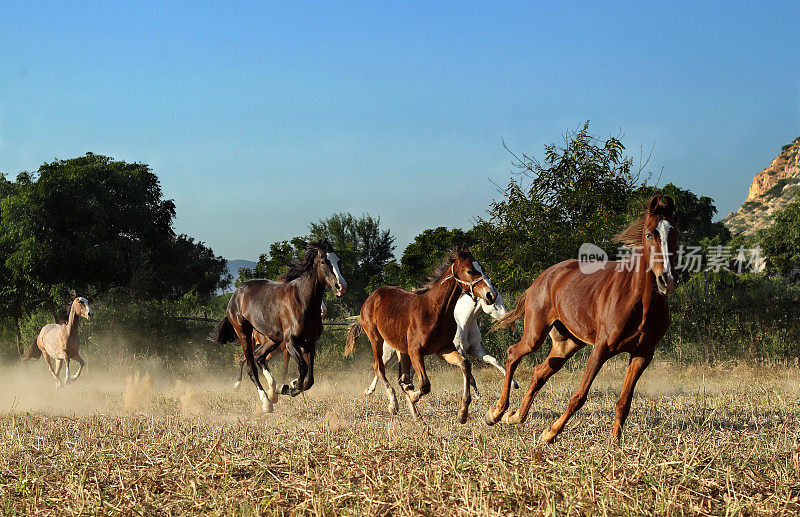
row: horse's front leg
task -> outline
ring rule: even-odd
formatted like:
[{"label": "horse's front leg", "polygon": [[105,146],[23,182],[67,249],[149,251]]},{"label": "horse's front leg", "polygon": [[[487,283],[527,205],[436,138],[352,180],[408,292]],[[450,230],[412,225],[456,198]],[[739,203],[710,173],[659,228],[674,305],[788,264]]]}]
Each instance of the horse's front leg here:
[{"label": "horse's front leg", "polygon": [[290,385],[284,384],[281,388],[281,394],[286,395],[295,396],[302,392],[303,388],[306,384],[306,376],[308,372],[308,365],[294,337],[285,337],[284,341],[287,351],[297,364],[299,374],[297,379],[293,380]]}]

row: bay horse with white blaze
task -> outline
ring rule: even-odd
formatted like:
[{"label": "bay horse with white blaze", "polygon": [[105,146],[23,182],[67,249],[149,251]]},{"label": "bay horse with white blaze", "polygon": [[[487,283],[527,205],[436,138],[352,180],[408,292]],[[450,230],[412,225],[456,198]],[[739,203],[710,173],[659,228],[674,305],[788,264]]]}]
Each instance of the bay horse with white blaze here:
[{"label": "bay horse with white blaze", "polygon": [[[489,306],[496,302],[498,294],[488,277],[483,274],[481,266],[467,249],[458,249],[448,254],[443,261],[428,278],[427,288],[412,292],[396,287],[381,287],[372,292],[362,306],[359,318],[349,329],[345,354],[354,353],[356,339],[362,330],[367,334],[373,350],[375,374],[383,381],[389,401],[389,411],[394,415],[399,410],[394,390],[386,378],[383,360],[383,346],[384,342],[402,354],[399,383],[405,395],[412,416],[416,421],[419,417],[415,406],[421,396],[430,392],[430,382],[424,364],[424,356],[436,354],[449,363],[461,368],[464,378],[462,405],[458,418],[462,424],[466,421],[471,400],[470,389],[471,365],[456,349],[453,342],[456,331],[454,311],[462,291],[474,298],[482,297]],[[420,380],[420,388],[416,391],[411,381],[411,366],[415,371]]]},{"label": "bay horse with white blaze", "polygon": [[264,390],[259,380],[254,353],[254,330],[263,335],[271,343],[264,350],[265,355],[283,345],[297,364],[299,375],[290,385],[283,384],[279,394],[295,396],[311,387],[314,381],[313,368],[317,342],[323,330],[322,318],[320,309],[325,288],[329,287],[337,297],[343,296],[348,286],[339,269],[339,259],[328,240],[310,243],[304,258],[293,258],[286,273],[276,281],[261,279],[247,281],[238,287],[228,303],[227,313],[208,338],[218,343],[226,343],[238,339],[242,345],[250,376],[256,387],[265,412],[271,411],[273,402],[277,401],[277,393],[271,388],[269,396]]},{"label": "bay horse with white blaze", "polygon": [[[616,237],[616,241],[636,248],[638,252],[625,261],[609,262],[601,269],[588,273],[581,272],[578,260],[569,260],[552,266],[539,275],[520,298],[514,311],[499,320],[494,328],[507,327],[524,315],[524,332],[520,341],[508,348],[505,366],[506,376],[499,400],[485,415],[486,424],[493,425],[502,417],[504,423],[515,424],[524,422],[534,397],[547,380],[560,369],[574,353],[588,344],[593,346],[579,386],[569,401],[566,411],[540,438],[549,444],[562,431],[569,418],[583,406],[591,384],[602,366],[609,358],[621,353],[631,354],[616,409],[611,439],[618,442],[629,411],[635,384],[652,359],[656,347],[670,324],[667,296],[675,290],[673,271],[676,258],[678,232],[673,226],[674,200],[667,196],[657,195],[650,201],[647,211]],[[535,368],[529,387],[517,412],[508,413],[510,380],[522,357],[538,349],[550,333],[553,347],[546,359]]]},{"label": "bay horse with white blaze", "polygon": [[[74,296],[70,308],[68,319],[66,323],[57,323],[45,325],[40,331],[35,342],[29,347],[24,359],[39,359],[43,354],[49,370],[56,382],[58,388],[63,384],[59,377],[63,361],[66,367],[66,374],[64,382],[68,384],[79,377],[85,364],[79,353],[79,346],[80,342],[78,332],[80,318],[90,319],[94,313],[90,307],[87,298]],[[78,370],[71,378],[70,373],[70,359],[75,359],[79,364]],[[55,362],[55,369],[51,361],[51,357]]]}]

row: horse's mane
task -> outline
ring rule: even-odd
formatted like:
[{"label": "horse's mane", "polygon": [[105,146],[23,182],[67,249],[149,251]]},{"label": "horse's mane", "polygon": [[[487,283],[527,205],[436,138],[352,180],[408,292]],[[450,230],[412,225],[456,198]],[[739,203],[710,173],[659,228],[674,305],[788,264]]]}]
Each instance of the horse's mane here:
[{"label": "horse's mane", "polygon": [[630,223],[626,228],[615,235],[611,240],[616,243],[632,247],[642,246],[642,235],[644,228],[646,218],[646,214],[642,214],[639,218]]},{"label": "horse's mane", "polygon": [[458,250],[455,250],[448,253],[437,266],[432,269],[432,270],[423,281],[422,287],[414,290],[413,293],[421,294],[428,291],[447,269],[451,267],[454,263],[458,255]]},{"label": "horse's mane", "polygon": [[333,247],[326,238],[322,240],[309,243],[306,253],[303,257],[293,257],[290,261],[287,272],[279,276],[278,280],[284,282],[288,282],[303,276],[309,274],[313,271],[315,259],[318,251],[325,253],[334,252]]}]

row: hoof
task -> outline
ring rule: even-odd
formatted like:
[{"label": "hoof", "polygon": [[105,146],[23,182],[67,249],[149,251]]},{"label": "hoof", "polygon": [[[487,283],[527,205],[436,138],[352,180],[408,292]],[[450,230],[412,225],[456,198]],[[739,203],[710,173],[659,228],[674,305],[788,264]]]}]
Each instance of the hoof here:
[{"label": "hoof", "polygon": [[484,419],[486,424],[490,426],[496,424],[499,419],[499,417],[495,415],[495,410],[494,408],[490,408],[485,415]]},{"label": "hoof", "polygon": [[505,424],[509,425],[518,424],[520,423],[517,412],[509,412],[505,414],[504,414],[502,418],[502,422]]},{"label": "hoof", "polygon": [[279,392],[281,395],[290,395],[291,393],[291,388],[287,384],[283,384],[280,389]]},{"label": "hoof", "polygon": [[398,406],[394,405],[389,405],[388,408],[389,413],[392,415],[396,415],[399,413],[399,409]]},{"label": "hoof", "polygon": [[547,444],[551,444],[554,441],[556,434],[551,431],[553,430],[548,429],[542,433],[540,440],[540,442]]},{"label": "hoof", "polygon": [[240,382],[238,381],[234,383],[233,390],[235,391],[239,391],[240,387]]},{"label": "hoof", "polygon": [[468,412],[466,411],[460,411],[458,415],[458,420],[460,424],[464,424],[467,422],[468,418]]},{"label": "hoof", "polygon": [[272,413],[274,412],[274,408],[272,404],[263,404],[262,407],[263,412],[266,413]]}]

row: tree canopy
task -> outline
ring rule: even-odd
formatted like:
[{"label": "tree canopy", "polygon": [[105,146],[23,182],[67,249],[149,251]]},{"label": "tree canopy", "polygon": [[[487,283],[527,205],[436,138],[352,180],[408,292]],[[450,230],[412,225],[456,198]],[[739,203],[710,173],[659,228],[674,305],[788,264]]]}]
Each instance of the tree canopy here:
[{"label": "tree canopy", "polygon": [[114,288],[123,288],[148,297],[178,297],[193,289],[200,297],[208,297],[229,283],[224,261],[203,244],[183,235],[175,235],[171,225],[176,212],[173,201],[164,199],[158,178],[146,164],[117,161],[109,157],[89,153],[82,157],[43,164],[35,174],[21,173],[13,185],[4,178],[3,191],[7,193],[0,204],[0,248],[3,252],[2,263],[9,275],[4,280],[3,292],[14,292],[17,300],[35,299],[53,306],[73,288],[90,298]]}]

